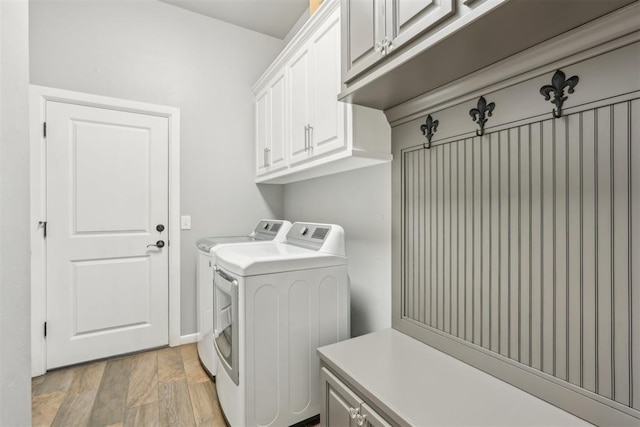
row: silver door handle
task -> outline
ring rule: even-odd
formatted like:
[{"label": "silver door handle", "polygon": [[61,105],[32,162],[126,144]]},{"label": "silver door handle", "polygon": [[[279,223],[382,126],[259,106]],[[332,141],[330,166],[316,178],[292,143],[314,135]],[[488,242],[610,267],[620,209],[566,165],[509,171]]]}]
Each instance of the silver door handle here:
[{"label": "silver door handle", "polygon": [[271,165],[269,159],[270,150],[269,148],[265,148],[265,166],[269,166]]},{"label": "silver door handle", "polygon": [[308,147],[309,125],[305,125],[305,141],[304,150],[307,151],[308,149]]},{"label": "silver door handle", "polygon": [[313,150],[313,126],[309,125],[308,125],[309,143],[309,150]]},{"label": "silver door handle", "polygon": [[384,47],[383,43],[378,41],[376,41],[374,47],[374,49],[376,52],[383,53]]}]

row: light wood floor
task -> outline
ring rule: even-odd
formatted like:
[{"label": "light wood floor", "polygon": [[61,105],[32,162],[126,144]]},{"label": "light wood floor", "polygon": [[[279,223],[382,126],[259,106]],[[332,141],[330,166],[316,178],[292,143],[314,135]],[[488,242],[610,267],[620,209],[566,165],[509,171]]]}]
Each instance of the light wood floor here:
[{"label": "light wood floor", "polygon": [[32,379],[32,426],[187,426],[226,426],[217,400],[215,386],[200,365],[195,344],[162,349],[54,371]]}]

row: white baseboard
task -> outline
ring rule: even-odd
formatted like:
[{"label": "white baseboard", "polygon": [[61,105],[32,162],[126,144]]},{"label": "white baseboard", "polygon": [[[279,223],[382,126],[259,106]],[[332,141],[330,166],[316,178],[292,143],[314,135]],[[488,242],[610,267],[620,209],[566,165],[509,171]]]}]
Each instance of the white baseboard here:
[{"label": "white baseboard", "polygon": [[180,338],[180,345],[183,345],[197,342],[198,337],[198,333],[191,333],[193,334],[182,335]]}]

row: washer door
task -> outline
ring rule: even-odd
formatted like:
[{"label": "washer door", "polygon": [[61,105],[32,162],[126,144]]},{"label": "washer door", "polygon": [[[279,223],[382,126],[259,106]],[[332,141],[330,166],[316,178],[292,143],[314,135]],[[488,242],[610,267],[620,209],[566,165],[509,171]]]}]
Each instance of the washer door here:
[{"label": "washer door", "polygon": [[216,351],[225,369],[235,384],[239,385],[239,377],[238,366],[239,362],[238,353],[238,281],[234,278],[223,271],[217,266],[215,266],[214,287],[214,313],[215,319],[214,342]]}]

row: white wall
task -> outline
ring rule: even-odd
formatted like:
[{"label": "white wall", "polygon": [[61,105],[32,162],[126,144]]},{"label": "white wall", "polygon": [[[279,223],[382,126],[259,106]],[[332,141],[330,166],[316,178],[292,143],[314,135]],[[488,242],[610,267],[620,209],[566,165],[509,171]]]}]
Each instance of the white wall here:
[{"label": "white wall", "polygon": [[261,217],[282,217],[282,189],[277,186],[259,186],[254,185],[253,106],[252,85],[284,46],[281,40],[254,32],[153,0],[125,1],[32,1],[30,16],[31,83],[46,86],[178,107],[181,111],[181,212],[192,216],[192,230],[182,232],[182,290],[181,294],[182,334],[196,333],[195,240],[206,235],[247,234]]},{"label": "white wall", "polygon": [[345,230],[348,261],[348,270],[351,282],[351,332],[353,337],[385,328],[391,327],[391,164],[385,164],[286,185],[284,192],[284,211],[286,220],[297,221],[334,223],[341,225]]},{"label": "white wall", "polygon": [[28,2],[24,1],[0,1],[0,426],[25,426],[31,424],[30,375],[30,261],[29,230],[29,149],[28,126]]}]

